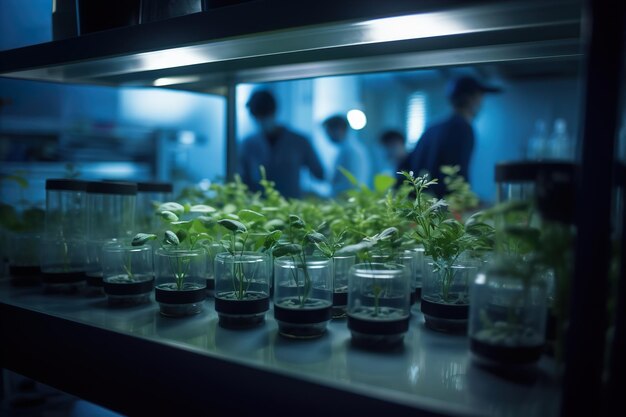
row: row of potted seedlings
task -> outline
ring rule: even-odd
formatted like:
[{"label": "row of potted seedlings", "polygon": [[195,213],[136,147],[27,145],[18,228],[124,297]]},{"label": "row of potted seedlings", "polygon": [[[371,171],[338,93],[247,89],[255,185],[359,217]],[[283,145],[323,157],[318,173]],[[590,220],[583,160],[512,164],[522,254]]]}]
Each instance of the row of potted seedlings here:
[{"label": "row of potted seedlings", "polygon": [[[191,192],[184,196],[185,204],[172,202],[161,204],[156,211],[162,223],[149,225],[153,233],[137,233],[133,239],[118,239],[100,245],[99,259],[103,288],[111,304],[136,304],[149,301],[153,289],[163,315],[177,317],[200,313],[208,293],[213,295],[221,327],[246,328],[263,323],[273,294],[274,314],[281,335],[294,338],[320,337],[330,319],[345,317],[354,343],[375,348],[397,347],[408,330],[412,304],[419,299],[426,327],[439,332],[469,333],[472,353],[480,363],[513,366],[532,364],[541,356],[545,339],[547,279],[537,258],[537,229],[518,219],[529,210],[526,205],[497,206],[461,221],[453,212],[456,208],[450,202],[467,200],[463,190],[445,201],[428,196],[428,187],[437,181],[404,172],[404,185],[393,191],[393,179],[377,176],[373,190],[357,184],[344,201],[319,203],[284,199],[264,177],[261,182],[263,193],[250,193],[240,181],[213,186],[209,198]],[[446,183],[460,184],[453,169]],[[507,257],[505,262],[492,260],[494,251]]]}]

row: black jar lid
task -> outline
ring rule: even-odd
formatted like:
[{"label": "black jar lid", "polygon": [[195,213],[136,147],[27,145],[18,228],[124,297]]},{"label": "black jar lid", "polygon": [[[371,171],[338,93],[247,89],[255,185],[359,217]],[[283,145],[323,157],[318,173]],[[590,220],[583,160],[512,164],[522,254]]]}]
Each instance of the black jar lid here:
[{"label": "black jar lid", "polygon": [[535,182],[541,176],[564,175],[573,175],[575,168],[575,163],[564,161],[515,161],[513,162],[504,162],[496,164],[495,169],[495,181],[498,183],[504,183]]},{"label": "black jar lid", "polygon": [[73,179],[46,179],[45,190],[72,191],[86,191],[88,181]]},{"label": "black jar lid", "polygon": [[137,195],[137,183],[125,182],[97,181],[91,181],[87,183],[87,187],[86,191],[89,193],[107,194],[130,195]]},{"label": "black jar lid", "polygon": [[173,184],[166,182],[137,182],[137,191],[141,193],[142,192],[156,192],[169,193],[173,192]]}]

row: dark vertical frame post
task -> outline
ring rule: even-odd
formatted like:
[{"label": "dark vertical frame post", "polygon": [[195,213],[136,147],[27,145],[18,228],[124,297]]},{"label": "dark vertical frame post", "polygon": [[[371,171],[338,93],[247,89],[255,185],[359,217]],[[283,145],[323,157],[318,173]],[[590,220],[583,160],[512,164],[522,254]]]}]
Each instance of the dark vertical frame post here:
[{"label": "dark vertical frame post", "polygon": [[565,348],[565,374],[563,380],[562,416],[583,415],[598,415],[602,409],[602,375],[604,359],[608,278],[611,250],[610,229],[611,225],[612,173],[619,101],[619,91],[622,57],[625,2],[594,1],[588,0],[586,6],[583,37],[587,55],[585,79],[584,122],[581,151],[581,166],[576,198],[576,216],[577,236],[575,248],[575,266],[571,288],[570,319]]},{"label": "dark vertical frame post", "polygon": [[236,111],[236,84],[232,82],[227,86],[226,103],[226,176],[229,181],[233,180],[234,176],[237,171],[237,165],[238,157],[237,152]]},{"label": "dark vertical frame post", "polygon": [[[623,409],[623,388],[626,384],[626,343],[626,246],[625,242],[626,236],[626,165],[618,162],[616,179],[618,188],[620,186],[621,203],[620,205],[621,211],[620,250],[619,254],[620,258],[620,265],[617,288],[617,299],[614,326],[614,333],[610,351],[611,355],[609,364],[608,387],[606,394],[604,415],[608,415],[613,410]],[[622,94],[626,93],[626,83],[623,83],[621,87]]]}]

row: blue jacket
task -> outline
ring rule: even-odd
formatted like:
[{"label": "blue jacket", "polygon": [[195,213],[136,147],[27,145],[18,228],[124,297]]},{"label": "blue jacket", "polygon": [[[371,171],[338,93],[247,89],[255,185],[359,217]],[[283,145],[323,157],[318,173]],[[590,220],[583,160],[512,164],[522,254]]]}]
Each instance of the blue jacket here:
[{"label": "blue jacket", "polygon": [[455,113],[447,119],[428,128],[422,135],[414,149],[400,166],[400,170],[413,171],[416,176],[428,172],[431,178],[438,178],[440,183],[428,190],[440,198],[445,195],[446,190],[440,168],[444,165],[458,165],[460,169],[459,174],[469,181],[469,164],[475,141],[473,126],[462,116]]},{"label": "blue jacket", "polygon": [[259,183],[261,176],[259,168],[262,164],[265,168],[268,180],[275,182],[277,190],[284,196],[288,198],[296,198],[301,197],[300,178],[300,169],[304,167],[308,168],[314,176],[320,179],[324,179],[324,171],[319,159],[310,142],[304,137],[285,128],[281,128],[272,142],[261,133],[245,138],[239,150],[239,172],[243,181],[253,191],[261,190]]}]

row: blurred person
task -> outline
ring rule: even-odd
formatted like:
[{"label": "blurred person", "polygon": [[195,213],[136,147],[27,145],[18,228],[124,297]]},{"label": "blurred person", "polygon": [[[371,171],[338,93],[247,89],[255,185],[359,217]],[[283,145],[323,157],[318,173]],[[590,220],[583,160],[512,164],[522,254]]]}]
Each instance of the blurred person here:
[{"label": "blurred person", "polygon": [[380,143],[383,148],[386,162],[388,167],[385,171],[385,173],[395,176],[401,164],[407,158],[406,144],[406,140],[403,134],[395,130],[386,130],[380,137]]},{"label": "blurred person", "polygon": [[279,124],[276,119],[277,104],[273,95],[267,90],[257,90],[252,94],[247,103],[247,107],[257,126],[258,132],[244,140],[239,151],[239,172],[244,183],[253,191],[261,190],[259,183],[261,179],[260,166],[264,166],[266,171],[267,179],[275,182],[276,188],[285,198],[299,198],[302,194],[300,183],[300,170],[304,167],[308,168],[313,176],[319,179],[324,179],[324,171],[317,154],[308,139]]},{"label": "blurred person", "polygon": [[453,114],[444,120],[429,127],[420,138],[415,148],[400,166],[401,170],[413,171],[416,176],[429,173],[430,177],[440,179],[438,184],[428,189],[439,198],[443,197],[446,191],[442,179],[440,168],[444,165],[458,165],[460,169],[459,174],[469,182],[469,166],[475,142],[475,136],[472,124],[481,109],[484,94],[500,92],[500,88],[484,85],[473,77],[465,76],[453,81],[449,86],[447,94],[450,103],[453,109]]},{"label": "blurred person", "polygon": [[356,179],[360,183],[368,185],[369,181],[370,169],[369,159],[366,151],[352,132],[346,117],[342,115],[335,115],[326,119],[323,123],[323,127],[327,136],[338,148],[339,152],[336,161],[331,180],[332,194],[336,196],[354,187],[343,173],[338,169],[341,167],[350,172]]}]

